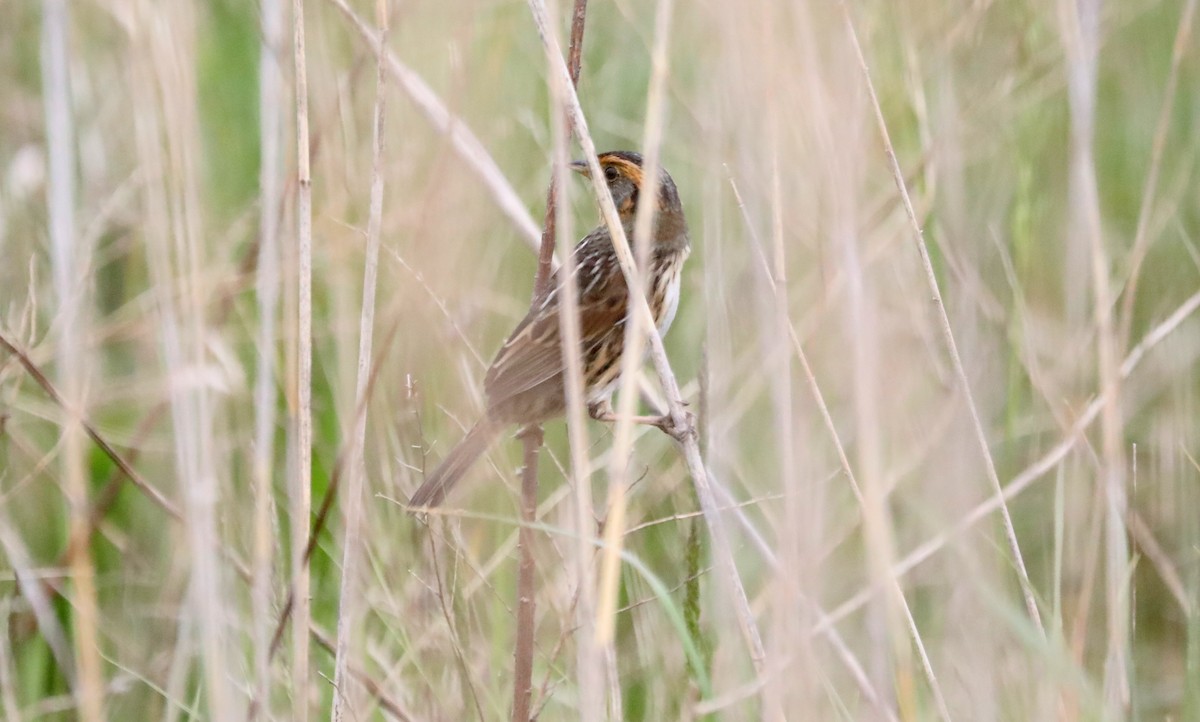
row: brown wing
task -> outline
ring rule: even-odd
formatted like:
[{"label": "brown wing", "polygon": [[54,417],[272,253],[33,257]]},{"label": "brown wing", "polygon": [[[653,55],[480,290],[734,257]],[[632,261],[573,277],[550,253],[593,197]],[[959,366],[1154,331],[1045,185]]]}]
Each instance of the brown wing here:
[{"label": "brown wing", "polygon": [[[550,292],[530,312],[516,328],[497,354],[485,378],[485,389],[490,406],[496,406],[552,381],[558,383],[563,371],[559,314],[558,276],[554,275]],[[585,352],[601,338],[618,327],[625,314],[627,295],[623,279],[615,263],[607,230],[600,228],[585,237],[574,251],[577,281],[580,298],[580,331]]]},{"label": "brown wing", "polygon": [[558,306],[556,297],[550,297],[545,304],[531,310],[506,341],[497,354],[486,374],[484,383],[489,405],[496,406],[561,374],[562,366],[559,336]]}]

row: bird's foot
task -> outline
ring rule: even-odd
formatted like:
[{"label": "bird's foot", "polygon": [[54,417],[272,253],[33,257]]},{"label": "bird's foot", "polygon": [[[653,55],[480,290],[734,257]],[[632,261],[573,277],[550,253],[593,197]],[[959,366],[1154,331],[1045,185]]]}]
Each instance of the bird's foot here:
[{"label": "bird's foot", "polygon": [[695,437],[697,433],[694,413],[684,410],[682,414],[681,422],[677,424],[675,419],[670,413],[655,417],[650,417],[654,420],[649,422],[680,443],[685,443],[688,437]]},{"label": "bird's foot", "polygon": [[610,399],[606,397],[596,401],[590,402],[587,407],[589,416],[595,420],[605,422],[614,422],[616,419],[616,415],[612,407]]}]

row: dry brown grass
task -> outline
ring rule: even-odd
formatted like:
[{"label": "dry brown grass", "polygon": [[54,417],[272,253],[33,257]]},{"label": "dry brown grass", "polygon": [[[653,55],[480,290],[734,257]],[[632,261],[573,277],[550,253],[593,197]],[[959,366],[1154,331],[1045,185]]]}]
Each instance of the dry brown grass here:
[{"label": "dry brown grass", "polygon": [[[334,0],[303,1],[306,48],[294,54],[288,4],[43,3],[6,6],[0,28],[0,415],[0,714],[5,720],[188,719],[509,719],[519,608],[529,613],[530,709],[542,719],[1113,720],[1200,716],[1199,322],[1200,194],[1195,0],[1125,2],[679,3],[589,2],[579,97],[588,132],[573,140],[555,120],[573,96],[533,22],[543,2],[389,3],[386,37],[376,8]],[[574,421],[547,425],[536,522],[520,521],[517,442],[499,444],[428,527],[406,515],[402,502],[478,413],[481,375],[491,352],[527,307],[549,170],[589,144],[644,150],[680,183],[695,245],[674,330],[642,374],[650,395],[700,414],[701,435],[681,448],[655,430]],[[566,246],[595,222],[593,190],[567,179],[557,226]],[[535,606],[517,603],[517,536],[536,565]],[[294,589],[289,643],[271,655],[271,636]],[[558,38],[566,38],[571,2],[547,8]],[[327,515],[309,508],[336,484],[344,495]],[[646,387],[624,389],[625,412]]]}]

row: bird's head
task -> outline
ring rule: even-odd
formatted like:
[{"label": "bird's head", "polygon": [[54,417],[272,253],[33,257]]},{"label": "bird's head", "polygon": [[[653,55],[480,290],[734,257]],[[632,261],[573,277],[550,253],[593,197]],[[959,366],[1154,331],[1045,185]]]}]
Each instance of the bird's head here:
[{"label": "bird's head", "polygon": [[[636,215],[643,185],[644,176],[642,155],[631,151],[610,151],[598,154],[599,165],[616,207],[624,223],[629,225]],[[658,190],[658,213],[666,215],[681,214],[682,210],[677,189],[670,175],[660,165],[660,180]],[[584,161],[575,161],[570,164],[571,168],[585,176],[590,177],[589,165]]]}]

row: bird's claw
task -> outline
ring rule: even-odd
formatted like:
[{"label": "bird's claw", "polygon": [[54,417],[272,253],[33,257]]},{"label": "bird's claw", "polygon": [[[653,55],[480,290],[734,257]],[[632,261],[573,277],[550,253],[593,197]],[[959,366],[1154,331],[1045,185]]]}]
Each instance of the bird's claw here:
[{"label": "bird's claw", "polygon": [[675,418],[669,413],[661,416],[654,425],[681,444],[685,442],[689,436],[693,437],[697,436],[694,413],[684,410],[682,414],[682,423],[677,424]]},{"label": "bird's claw", "polygon": [[605,422],[610,422],[615,420],[615,414],[610,399],[606,397],[589,403],[587,406],[587,410],[590,417],[595,420]]}]

